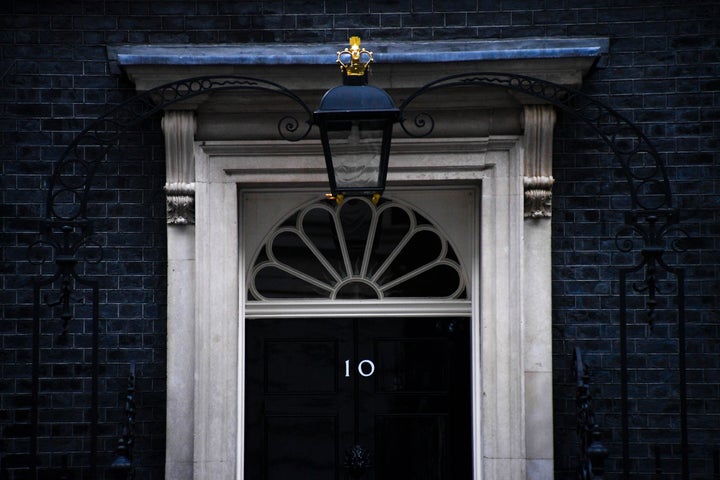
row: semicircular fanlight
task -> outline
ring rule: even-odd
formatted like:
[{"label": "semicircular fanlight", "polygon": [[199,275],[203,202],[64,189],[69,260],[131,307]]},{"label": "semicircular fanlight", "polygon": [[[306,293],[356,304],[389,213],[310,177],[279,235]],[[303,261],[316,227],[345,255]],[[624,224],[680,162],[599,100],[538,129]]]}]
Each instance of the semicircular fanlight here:
[{"label": "semicircular fanlight", "polygon": [[325,200],[310,204],[292,215],[268,236],[252,263],[248,278],[248,299],[259,301],[278,299],[344,299],[427,298],[467,299],[467,292],[463,272],[455,252],[445,236],[421,214],[402,203],[384,199],[377,205],[365,198],[352,197],[340,205]]}]

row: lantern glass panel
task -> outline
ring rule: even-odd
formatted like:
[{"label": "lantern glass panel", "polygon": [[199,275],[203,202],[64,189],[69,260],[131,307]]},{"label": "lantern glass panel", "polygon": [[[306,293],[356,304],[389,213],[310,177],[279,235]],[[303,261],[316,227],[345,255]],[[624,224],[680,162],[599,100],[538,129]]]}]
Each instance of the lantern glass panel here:
[{"label": "lantern glass panel", "polygon": [[362,120],[364,121],[333,121],[328,123],[328,139],[331,152],[336,188],[340,191],[347,189],[361,189],[374,190],[381,189],[381,161],[384,121],[371,120],[373,121]]}]

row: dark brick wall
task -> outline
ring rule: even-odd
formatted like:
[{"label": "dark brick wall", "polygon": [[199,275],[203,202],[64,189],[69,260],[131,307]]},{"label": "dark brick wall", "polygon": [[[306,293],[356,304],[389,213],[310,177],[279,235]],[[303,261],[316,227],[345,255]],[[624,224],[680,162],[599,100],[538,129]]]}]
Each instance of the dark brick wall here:
[{"label": "dark brick wall", "polygon": [[[720,318],[718,296],[720,236],[720,79],[720,3],[716,1],[602,0],[499,0],[273,1],[10,0],[0,17],[1,180],[0,339],[0,478],[22,478],[15,468],[26,461],[29,396],[32,291],[27,278],[49,269],[27,264],[25,247],[36,238],[20,220],[43,217],[44,187],[62,148],[93,118],[133,93],[133,85],[106,60],[106,44],[181,43],[315,42],[344,44],[349,34],[358,34],[370,44],[374,39],[413,40],[574,36],[603,36],[611,38],[610,54],[588,77],[583,89],[643,127],[665,159],[684,225],[696,240],[693,250],[669,259],[686,270],[688,372],[692,479],[712,478],[712,451],[720,445]],[[123,153],[106,164],[97,181],[98,193],[92,210],[105,251],[104,263],[86,268],[101,284],[101,462],[110,463],[122,414],[122,400],[128,361],[138,361],[138,479],[162,478],[164,439],[165,279],[162,139],[157,119],[122,140]],[[574,399],[570,365],[574,346],[583,347],[591,370],[598,417],[610,449],[609,466],[614,477],[620,468],[617,269],[639,260],[616,252],[614,238],[627,197],[615,162],[577,125],[562,116],[557,127],[553,232],[553,266],[556,478],[571,478],[575,464]],[[630,337],[632,427],[633,478],[651,478],[656,444],[668,478],[678,478],[677,330],[672,301],[662,299],[652,328],[645,319],[641,297],[631,294]],[[43,311],[43,341],[56,345],[43,359],[41,413],[53,438],[40,444],[60,453],[42,456],[45,466],[76,468],[85,462],[77,436],[86,435],[82,419],[88,399],[88,293],[77,292],[76,317],[64,339],[57,334],[62,328],[49,311]],[[663,288],[672,294],[673,282],[669,278]]]}]

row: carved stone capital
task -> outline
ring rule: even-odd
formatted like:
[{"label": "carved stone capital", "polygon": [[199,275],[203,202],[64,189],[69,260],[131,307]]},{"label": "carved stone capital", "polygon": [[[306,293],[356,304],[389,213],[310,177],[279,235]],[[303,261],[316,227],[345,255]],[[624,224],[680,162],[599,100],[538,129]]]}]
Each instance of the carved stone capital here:
[{"label": "carved stone capital", "polygon": [[554,180],[552,176],[552,152],[553,134],[556,117],[555,111],[551,105],[524,105],[524,143],[525,153],[524,176],[524,217],[529,218],[551,218],[552,196],[552,187]]},{"label": "carved stone capital", "polygon": [[185,110],[171,111],[166,112],[162,122],[165,139],[166,159],[166,183],[165,187],[167,198],[167,223],[174,225],[186,225],[195,223],[195,162],[193,148],[193,144],[196,127],[194,112]]},{"label": "carved stone capital", "polygon": [[167,223],[175,225],[186,225],[195,223],[195,184],[191,183],[187,184],[183,183],[166,183],[165,188],[167,199]]},{"label": "carved stone capital", "polygon": [[552,200],[552,195],[551,191],[554,181],[553,177],[541,176],[539,177],[524,177],[524,216],[527,218],[546,218],[551,216]]}]

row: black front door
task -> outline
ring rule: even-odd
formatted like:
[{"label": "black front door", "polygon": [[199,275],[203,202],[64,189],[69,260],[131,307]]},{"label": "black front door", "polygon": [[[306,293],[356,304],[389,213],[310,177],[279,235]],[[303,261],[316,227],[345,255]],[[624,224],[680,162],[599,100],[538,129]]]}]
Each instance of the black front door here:
[{"label": "black front door", "polygon": [[379,480],[471,480],[472,464],[469,319],[465,318],[383,318],[252,319],[246,321],[246,383],[245,480],[335,480],[356,479]]}]

